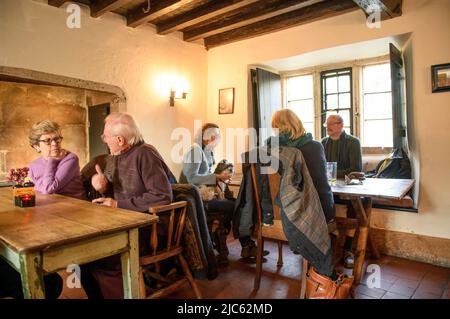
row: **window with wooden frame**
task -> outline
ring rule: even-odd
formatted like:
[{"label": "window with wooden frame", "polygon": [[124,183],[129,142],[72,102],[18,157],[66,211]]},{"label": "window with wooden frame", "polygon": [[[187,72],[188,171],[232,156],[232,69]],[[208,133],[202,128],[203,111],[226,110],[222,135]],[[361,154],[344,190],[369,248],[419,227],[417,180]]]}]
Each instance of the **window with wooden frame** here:
[{"label": "window with wooden frame", "polygon": [[344,129],[350,134],[354,135],[353,124],[353,101],[352,94],[353,96],[352,87],[352,68],[345,68],[341,69],[325,71],[320,73],[321,83],[321,117],[322,137],[326,136],[326,128],[324,127],[327,117],[333,114],[339,114],[344,119]]},{"label": "window with wooden frame", "polygon": [[307,131],[312,133],[315,139],[319,140],[327,135],[324,125],[328,116],[332,114],[340,114],[344,120],[344,129],[349,133],[359,138],[363,149],[363,154],[388,154],[392,151],[393,143],[393,126],[391,82],[391,70],[388,56],[376,58],[302,70],[292,74],[284,75],[283,87],[284,105],[294,111],[302,121]]}]

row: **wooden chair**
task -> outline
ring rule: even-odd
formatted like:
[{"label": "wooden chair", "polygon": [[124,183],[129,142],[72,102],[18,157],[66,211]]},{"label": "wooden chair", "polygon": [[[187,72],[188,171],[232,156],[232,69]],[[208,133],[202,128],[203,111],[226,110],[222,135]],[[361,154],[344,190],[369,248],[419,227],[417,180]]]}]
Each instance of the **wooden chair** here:
[{"label": "wooden chair", "polygon": [[[257,232],[257,246],[256,269],[256,273],[254,283],[254,292],[259,291],[262,271],[264,244],[265,238],[277,241],[278,247],[278,256],[277,267],[281,267],[283,264],[283,257],[282,255],[283,243],[289,243],[284,233],[281,220],[280,209],[277,205],[272,204],[274,216],[274,224],[270,226],[264,226],[262,222],[262,211],[260,203],[261,198],[258,190],[258,186],[256,176],[256,168],[254,162],[251,165],[251,173],[257,212],[257,219],[255,228]],[[281,178],[278,173],[275,172],[268,175],[270,193],[273,204],[275,202],[275,198],[279,189]],[[308,264],[306,259],[302,257],[301,285],[300,298],[304,299],[306,292],[306,276]]]},{"label": "wooden chair", "polygon": [[[201,294],[191,273],[188,265],[183,255],[183,247],[181,243],[181,239],[185,225],[187,201],[180,201],[171,204],[152,207],[149,210],[150,214],[156,215],[160,218],[160,222],[152,225],[152,229],[150,237],[150,242],[151,254],[140,257],[140,295],[141,299],[146,298],[156,298],[161,297],[174,291],[188,281],[191,286],[197,299],[202,299]],[[175,257],[182,269],[184,276],[180,279],[174,281],[167,277],[162,275],[160,271],[160,262]],[[144,279],[144,273],[158,282],[166,283],[168,285],[147,295]],[[164,235],[167,235],[167,241],[162,249],[158,249],[158,225],[162,226]],[[154,270],[149,270],[148,266],[154,264]],[[161,222],[161,219],[168,219],[167,223]]]}]

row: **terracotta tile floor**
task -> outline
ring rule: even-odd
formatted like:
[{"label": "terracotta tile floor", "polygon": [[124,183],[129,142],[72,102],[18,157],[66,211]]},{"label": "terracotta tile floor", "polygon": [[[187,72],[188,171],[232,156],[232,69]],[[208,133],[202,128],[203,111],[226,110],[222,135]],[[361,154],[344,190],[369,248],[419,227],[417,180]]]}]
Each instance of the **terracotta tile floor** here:
[{"label": "terracotta tile floor", "polygon": [[[219,268],[219,276],[214,280],[196,280],[204,298],[213,299],[245,299],[249,298],[274,299],[298,298],[300,288],[299,284],[301,257],[291,253],[288,247],[284,246],[283,254],[284,264],[280,269],[276,265],[278,255],[276,243],[267,241],[264,248],[271,252],[263,266],[263,273],[260,288],[256,295],[252,294],[255,271],[255,264],[240,260],[241,247],[238,241],[230,237],[228,245],[230,252],[229,258],[230,262],[229,266]],[[376,264],[380,266],[381,272],[380,288],[370,288],[365,284],[370,273],[366,273],[356,291],[356,299],[406,299],[410,298],[417,299],[450,299],[450,269],[394,257],[384,256],[377,260],[366,260],[366,264]],[[70,289],[65,287],[60,298],[86,298],[83,289]],[[190,286],[186,284],[183,288],[168,297],[184,299],[195,298]],[[346,273],[350,273],[348,269],[338,268]]]}]

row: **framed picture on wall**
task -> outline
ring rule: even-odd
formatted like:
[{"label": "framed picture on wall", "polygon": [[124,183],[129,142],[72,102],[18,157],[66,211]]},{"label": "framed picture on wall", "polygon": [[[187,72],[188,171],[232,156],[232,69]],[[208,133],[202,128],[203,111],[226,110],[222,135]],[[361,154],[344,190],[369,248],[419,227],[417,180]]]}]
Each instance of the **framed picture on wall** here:
[{"label": "framed picture on wall", "polygon": [[445,64],[435,65],[431,66],[432,76],[432,91],[433,93],[438,92],[450,91],[450,63]]},{"label": "framed picture on wall", "polygon": [[219,89],[219,114],[232,114],[234,111],[234,88],[226,88],[222,89]]}]

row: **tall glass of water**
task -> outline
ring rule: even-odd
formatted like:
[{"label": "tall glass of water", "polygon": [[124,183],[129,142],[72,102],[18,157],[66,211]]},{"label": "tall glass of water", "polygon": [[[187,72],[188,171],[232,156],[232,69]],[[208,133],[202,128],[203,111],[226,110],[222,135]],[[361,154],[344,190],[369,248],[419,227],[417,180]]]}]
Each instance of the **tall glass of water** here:
[{"label": "tall glass of water", "polygon": [[333,186],[337,184],[337,162],[327,162],[327,177],[329,184]]}]

